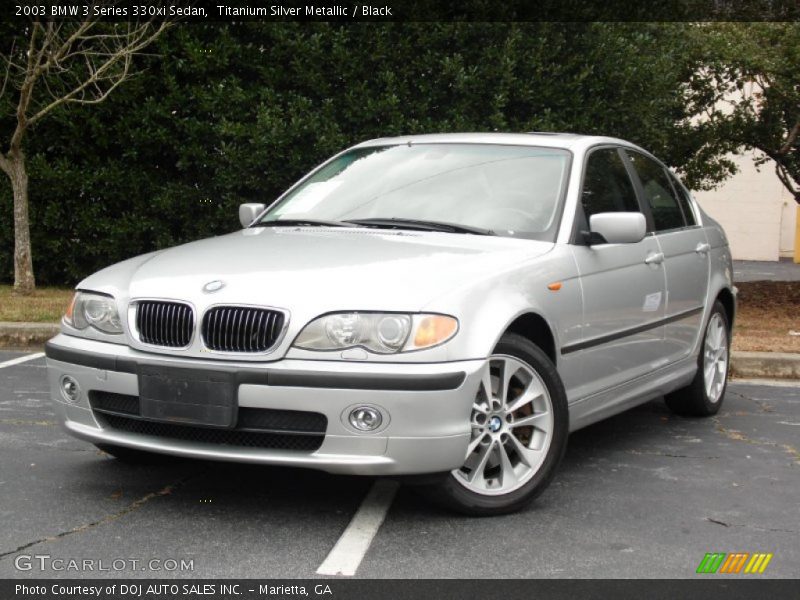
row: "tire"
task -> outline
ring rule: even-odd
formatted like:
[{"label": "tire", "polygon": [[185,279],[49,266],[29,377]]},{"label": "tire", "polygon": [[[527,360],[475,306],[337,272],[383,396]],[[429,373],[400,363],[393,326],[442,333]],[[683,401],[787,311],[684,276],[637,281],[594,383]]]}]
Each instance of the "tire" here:
[{"label": "tire", "polygon": [[[566,448],[569,424],[567,398],[562,382],[553,363],[542,350],[525,338],[515,334],[506,334],[501,338],[487,364],[487,372],[478,390],[471,417],[472,435],[464,465],[446,475],[437,484],[422,489],[432,500],[452,510],[471,516],[490,516],[510,513],[521,509],[531,503],[550,483]],[[505,394],[500,391],[501,374],[511,372]],[[535,419],[536,426],[525,425]]]},{"label": "tire", "polygon": [[176,457],[144,451],[126,447],[108,444],[95,444],[96,447],[103,452],[110,455],[122,463],[132,465],[151,465],[164,464],[176,461]]},{"label": "tire", "polygon": [[[665,396],[665,401],[670,410],[679,415],[703,417],[712,416],[718,412],[722,404],[726,390],[730,361],[730,324],[724,306],[716,300],[706,325],[698,358],[698,367],[696,375],[689,385]],[[713,377],[709,384],[709,372]],[[709,365],[709,360],[713,360],[713,364]]]}]

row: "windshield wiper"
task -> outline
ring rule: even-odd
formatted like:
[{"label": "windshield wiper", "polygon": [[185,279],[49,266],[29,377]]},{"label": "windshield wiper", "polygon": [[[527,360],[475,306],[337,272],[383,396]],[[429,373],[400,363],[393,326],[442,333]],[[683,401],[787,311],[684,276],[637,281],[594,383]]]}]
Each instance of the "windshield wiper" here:
[{"label": "windshield wiper", "polygon": [[294,226],[313,226],[336,227],[355,227],[352,223],[340,221],[311,219],[278,219],[274,220],[261,221],[252,225],[254,227],[271,227]]},{"label": "windshield wiper", "polygon": [[371,219],[357,219],[345,221],[348,223],[370,227],[398,229],[410,229],[424,231],[433,231],[455,233],[463,233],[481,235],[495,235],[494,231],[487,229],[451,223],[434,221],[420,220],[400,218],[373,218]]}]

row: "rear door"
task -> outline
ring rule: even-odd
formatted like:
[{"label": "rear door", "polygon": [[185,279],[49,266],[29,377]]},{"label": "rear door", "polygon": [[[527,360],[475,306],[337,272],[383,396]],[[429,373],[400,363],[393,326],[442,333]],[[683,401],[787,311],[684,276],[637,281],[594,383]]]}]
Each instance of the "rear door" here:
[{"label": "rear door", "polygon": [[583,298],[583,333],[581,342],[562,347],[562,354],[579,353],[581,369],[580,385],[575,389],[573,401],[644,375],[663,362],[663,348],[666,280],[660,258],[661,251],[655,236],[649,235],[637,244],[603,244],[587,245],[580,232],[588,229],[588,220],[592,214],[617,211],[642,212],[622,150],[616,147],[603,146],[593,149],[586,159],[576,229],[571,248],[580,274]]},{"label": "rear door", "polygon": [[700,333],[709,277],[709,247],[704,230],[698,226],[692,203],[687,191],[663,165],[650,156],[631,150],[625,150],[638,177],[643,199],[652,216],[652,231],[657,239],[663,254],[666,277],[665,349],[668,360],[672,362],[689,355]]}]

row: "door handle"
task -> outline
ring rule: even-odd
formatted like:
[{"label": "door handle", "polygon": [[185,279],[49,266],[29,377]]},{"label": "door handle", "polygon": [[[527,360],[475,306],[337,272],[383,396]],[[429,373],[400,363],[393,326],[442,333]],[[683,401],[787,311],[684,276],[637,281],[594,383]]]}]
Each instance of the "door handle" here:
[{"label": "door handle", "polygon": [[695,252],[699,254],[703,254],[707,253],[710,249],[710,244],[700,242],[696,247]]},{"label": "door handle", "polygon": [[657,265],[663,263],[665,257],[663,253],[659,252],[660,253],[655,253],[650,255],[644,260],[645,264],[655,264]]}]

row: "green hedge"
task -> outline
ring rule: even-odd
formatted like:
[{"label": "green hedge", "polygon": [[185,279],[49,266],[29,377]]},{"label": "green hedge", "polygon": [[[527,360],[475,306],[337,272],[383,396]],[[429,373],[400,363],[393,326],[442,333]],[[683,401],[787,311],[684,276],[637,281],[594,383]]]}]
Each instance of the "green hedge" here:
[{"label": "green hedge", "polygon": [[[681,41],[683,24],[421,24],[361,25],[248,23],[235,25],[184,25],[176,27],[153,48],[159,55],[138,60],[144,72],[119,88],[106,103],[91,107],[68,107],[41,123],[30,135],[28,146],[32,232],[35,270],[39,284],[72,284],[97,269],[133,255],[238,228],[236,209],[239,202],[272,200],[294,180],[332,153],[366,138],[400,134],[457,131],[510,131],[559,130],[616,135],[638,142],[689,174],[691,182],[714,177],[724,166],[691,160],[708,141],[689,126],[681,87],[696,66]],[[10,190],[5,180],[0,185],[0,281],[12,281],[13,228]],[[0,123],[5,140],[12,124],[7,115]]]}]

